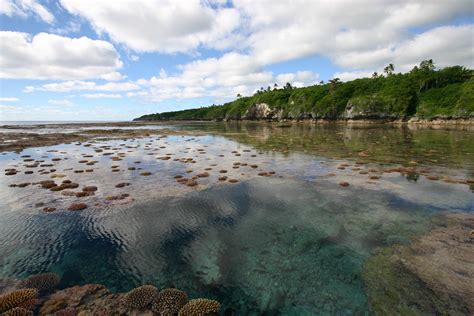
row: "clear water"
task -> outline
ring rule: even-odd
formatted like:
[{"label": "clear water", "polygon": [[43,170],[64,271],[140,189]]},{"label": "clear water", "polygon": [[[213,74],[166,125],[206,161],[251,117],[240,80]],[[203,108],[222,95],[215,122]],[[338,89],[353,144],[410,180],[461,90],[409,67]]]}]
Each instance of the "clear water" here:
[{"label": "clear water", "polygon": [[[354,129],[339,126],[313,127],[276,127],[257,125],[196,124],[178,126],[187,130],[208,131],[206,136],[185,136],[154,137],[121,141],[93,141],[88,144],[72,144],[28,149],[21,153],[6,153],[0,156],[2,169],[29,170],[20,156],[24,155],[54,163],[55,172],[41,175],[38,170],[52,167],[32,168],[34,174],[0,175],[0,257],[1,277],[24,277],[38,272],[53,271],[62,275],[62,286],[90,283],[102,283],[114,291],[126,291],[138,285],[152,283],[160,287],[175,286],[188,292],[191,297],[212,297],[242,315],[274,314],[293,315],[341,315],[368,314],[367,296],[361,274],[364,262],[380,247],[409,243],[411,238],[430,229],[432,215],[442,212],[474,212],[474,188],[461,181],[474,177],[474,156],[472,131],[411,130],[382,128]],[[33,186],[18,188],[7,185],[49,179],[54,174],[59,174],[82,185],[96,185],[99,189],[94,196],[82,198],[69,197]],[[188,177],[205,171],[211,176],[197,179],[199,187],[188,187],[177,183],[173,177],[178,174]],[[86,169],[81,159],[98,160],[91,173],[73,173],[77,169]],[[68,204],[81,200],[90,206],[79,212],[66,211]],[[415,172],[404,175],[387,169],[410,165]],[[128,192],[131,196],[124,200],[109,202],[106,196]],[[239,180],[236,184],[219,181],[220,169],[227,170],[226,176]],[[39,202],[58,208],[56,212],[46,213],[34,205]],[[183,163],[172,159],[192,157],[196,163]],[[259,165],[255,169],[248,166],[233,167],[236,162]],[[125,188],[115,188],[116,183],[127,181],[132,184]],[[258,172],[275,171],[273,176],[259,176]],[[110,160],[122,152],[123,161]],[[111,172],[112,165],[119,165],[120,172]],[[100,153],[94,151],[101,146],[110,146]],[[152,172],[151,176],[139,176],[142,171]],[[340,181],[351,183],[348,187],[339,186]],[[170,155],[170,160],[155,159]],[[428,176],[435,176],[440,180],[429,180]],[[142,170],[128,170],[131,165]],[[51,161],[55,157],[62,157],[61,161]],[[375,174],[380,179],[368,179]],[[115,153],[104,157],[103,152]]]}]

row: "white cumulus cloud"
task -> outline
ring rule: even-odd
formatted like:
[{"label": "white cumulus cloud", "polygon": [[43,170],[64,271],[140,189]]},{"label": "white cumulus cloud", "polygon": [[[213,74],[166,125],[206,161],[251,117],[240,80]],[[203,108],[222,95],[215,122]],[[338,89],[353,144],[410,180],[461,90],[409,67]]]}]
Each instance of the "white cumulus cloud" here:
[{"label": "white cumulus cloud", "polygon": [[37,16],[42,20],[47,23],[51,24],[55,22],[55,18],[53,14],[36,0],[0,0],[0,13],[9,16],[9,17],[16,16],[26,17],[33,14]]},{"label": "white cumulus cloud", "polygon": [[71,38],[45,33],[40,33],[32,37],[25,33],[6,31],[0,31],[0,78],[47,79],[57,79],[61,80],[95,78],[113,73],[122,66],[119,54],[109,42],[98,40],[93,40],[87,37]]},{"label": "white cumulus cloud", "polygon": [[[98,34],[107,33],[116,42],[121,43],[136,51],[143,52],[161,52],[168,53],[193,51],[201,45],[207,45],[212,47],[217,45],[222,46],[231,34],[239,25],[239,14],[237,10],[220,6],[209,6],[206,1],[194,0],[178,1],[168,0],[103,1],[86,0],[61,0],[62,6],[71,13],[87,19]],[[230,46],[232,41],[227,41]]]},{"label": "white cumulus cloud", "polygon": [[118,94],[110,94],[100,93],[96,93],[94,94],[83,94],[82,96],[86,98],[93,99],[99,99],[103,98],[116,99],[122,98],[122,95]]},{"label": "white cumulus cloud", "polygon": [[14,97],[0,97],[0,102],[15,102],[19,100],[18,98]]},{"label": "white cumulus cloud", "polygon": [[93,81],[87,81],[75,80],[73,81],[66,81],[54,83],[45,84],[38,86],[29,86],[25,87],[24,92],[44,91],[47,92],[59,92],[82,91],[107,91],[111,92],[116,91],[130,91],[139,89],[141,87],[139,85],[133,82],[110,82],[103,84],[98,84]]}]

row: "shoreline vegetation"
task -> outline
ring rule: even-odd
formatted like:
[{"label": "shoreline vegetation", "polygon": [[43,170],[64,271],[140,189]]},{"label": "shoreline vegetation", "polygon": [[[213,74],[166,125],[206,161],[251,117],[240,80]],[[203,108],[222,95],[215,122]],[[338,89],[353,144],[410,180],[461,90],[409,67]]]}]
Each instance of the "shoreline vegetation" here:
[{"label": "shoreline vegetation", "polygon": [[224,104],[185,110],[150,114],[135,118],[134,121],[251,121],[255,120],[274,121],[304,121],[319,122],[334,121],[392,123],[425,124],[434,125],[474,125],[474,71],[461,66],[451,66],[437,70],[433,60],[425,60],[406,73],[396,73],[393,63],[385,67],[384,74],[374,73],[371,78],[364,78],[343,82],[338,77],[312,86],[296,88],[289,83],[280,88],[275,82],[274,87],[261,88],[252,96],[242,96],[238,94],[235,100]]}]

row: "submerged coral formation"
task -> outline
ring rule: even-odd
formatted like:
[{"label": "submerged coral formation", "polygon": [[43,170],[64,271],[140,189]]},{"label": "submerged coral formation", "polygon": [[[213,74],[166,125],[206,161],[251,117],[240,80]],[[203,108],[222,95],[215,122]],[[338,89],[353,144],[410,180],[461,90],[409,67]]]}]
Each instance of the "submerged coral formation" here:
[{"label": "submerged coral formation", "polygon": [[21,282],[20,287],[25,288],[36,288],[39,292],[43,292],[50,291],[57,287],[60,281],[60,277],[55,273],[44,273],[31,276]]},{"label": "submerged coral formation", "polygon": [[143,285],[128,292],[125,297],[124,300],[125,305],[130,309],[136,309],[141,310],[145,309],[152,303],[155,298],[159,293],[159,290],[155,287],[151,285]]},{"label": "submerged coral formation", "polygon": [[200,298],[191,300],[179,311],[178,316],[200,316],[218,314],[221,306],[220,303],[214,300]]},{"label": "submerged coral formation", "polygon": [[33,312],[27,309],[20,307],[16,307],[2,314],[2,316],[33,316]]},{"label": "submerged coral formation", "polygon": [[36,298],[38,295],[38,290],[33,288],[25,288],[23,289],[19,289],[5,294],[0,297],[0,312],[2,313],[10,310],[16,307],[18,307],[22,304]]},{"label": "submerged coral formation", "polygon": [[365,265],[363,275],[368,294],[370,307],[373,312],[378,315],[407,315],[430,314],[455,315],[470,315],[474,313],[474,289],[472,285],[474,281],[474,249],[472,245],[473,239],[469,233],[469,229],[474,226],[474,215],[466,213],[450,214],[438,219],[437,228],[420,237],[407,246],[396,246],[382,250],[375,256],[369,259]]},{"label": "submerged coral formation", "polygon": [[162,316],[170,316],[174,315],[179,312],[180,309],[188,302],[188,298],[186,293],[177,289],[169,288],[170,289],[165,289],[160,292],[154,301],[152,305],[152,312],[158,313]]}]

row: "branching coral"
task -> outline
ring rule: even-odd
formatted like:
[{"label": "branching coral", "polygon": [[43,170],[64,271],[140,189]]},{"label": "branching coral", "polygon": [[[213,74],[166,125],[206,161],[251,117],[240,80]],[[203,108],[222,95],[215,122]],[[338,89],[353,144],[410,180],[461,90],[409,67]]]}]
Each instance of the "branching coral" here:
[{"label": "branching coral", "polygon": [[0,313],[2,313],[10,310],[21,305],[21,304],[36,298],[38,295],[38,290],[34,288],[25,288],[10,292],[0,296]]},{"label": "branching coral", "polygon": [[178,314],[178,316],[200,316],[218,314],[220,309],[220,303],[214,300],[206,299],[198,298],[200,299],[195,299],[191,300],[185,305],[181,309]]},{"label": "branching coral", "polygon": [[159,292],[157,288],[153,286],[149,285],[145,285],[134,289],[127,293],[124,299],[125,305],[130,309],[135,309],[142,310],[147,308],[153,301],[157,296]]},{"label": "branching coral", "polygon": [[160,292],[154,301],[152,305],[152,312],[158,313],[162,316],[170,316],[174,315],[179,312],[179,311],[188,301],[186,293],[182,291],[172,288],[168,288],[170,289],[165,289]]},{"label": "branching coral", "polygon": [[16,307],[2,314],[2,316],[33,316],[33,312],[27,309],[20,307]]},{"label": "branching coral", "polygon": [[31,276],[26,279],[22,281],[20,287],[25,288],[34,288],[41,292],[45,292],[50,291],[57,287],[61,278],[55,273],[42,273],[44,274],[39,274]]}]

